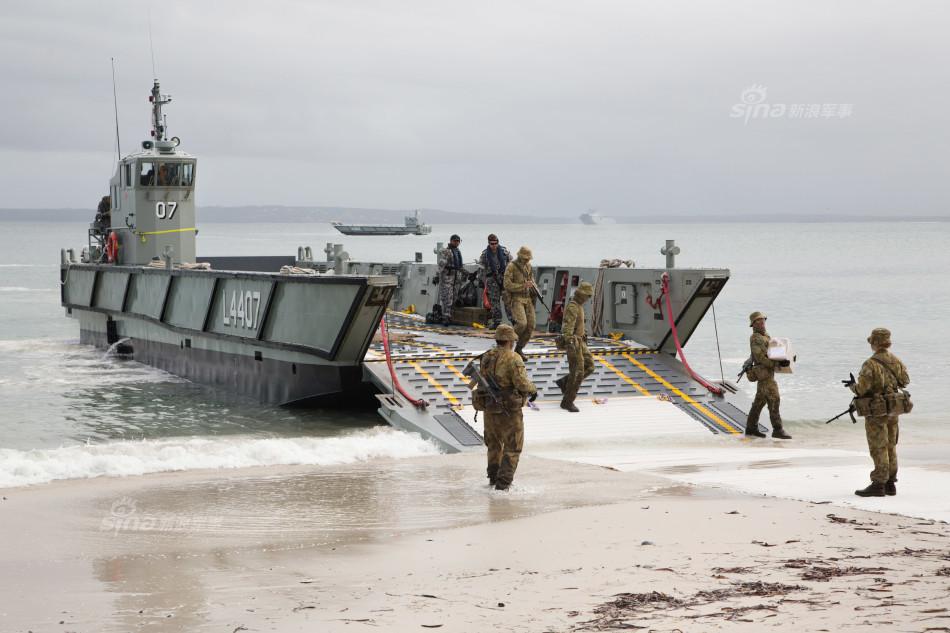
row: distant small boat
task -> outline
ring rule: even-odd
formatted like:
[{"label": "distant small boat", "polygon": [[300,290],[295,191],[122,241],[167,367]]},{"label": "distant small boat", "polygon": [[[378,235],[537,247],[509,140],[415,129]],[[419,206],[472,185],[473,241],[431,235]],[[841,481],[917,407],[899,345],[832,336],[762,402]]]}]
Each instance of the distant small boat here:
[{"label": "distant small boat", "polygon": [[582,223],[586,225],[614,224],[616,223],[614,219],[609,217],[603,216],[595,212],[590,212],[579,215],[579,217]]},{"label": "distant small boat", "polygon": [[346,235],[373,235],[382,236],[405,235],[413,234],[416,235],[426,235],[431,233],[432,227],[426,224],[421,221],[418,209],[413,216],[405,216],[404,225],[348,225],[336,221],[331,223],[337,230]]}]

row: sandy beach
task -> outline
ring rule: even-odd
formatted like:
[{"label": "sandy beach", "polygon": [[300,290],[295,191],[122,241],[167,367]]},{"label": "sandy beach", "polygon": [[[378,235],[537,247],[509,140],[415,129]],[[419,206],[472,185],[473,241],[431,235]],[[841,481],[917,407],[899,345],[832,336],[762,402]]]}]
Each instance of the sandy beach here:
[{"label": "sandy beach", "polygon": [[586,631],[637,629],[662,631],[757,630],[767,626],[799,631],[834,631],[864,626],[891,631],[950,631],[950,527],[944,522],[733,492],[717,487],[690,485],[653,475],[525,456],[512,492],[494,492],[484,482],[481,454],[425,457],[332,467],[288,467],[156,474],[140,477],[76,480],[3,490],[0,548],[0,631],[284,631],[433,630]]}]

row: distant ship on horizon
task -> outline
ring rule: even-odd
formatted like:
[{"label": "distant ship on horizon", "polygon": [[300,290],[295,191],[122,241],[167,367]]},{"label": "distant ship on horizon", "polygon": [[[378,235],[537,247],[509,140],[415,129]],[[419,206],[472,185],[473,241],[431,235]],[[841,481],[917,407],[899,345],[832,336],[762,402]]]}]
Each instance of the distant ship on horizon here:
[{"label": "distant ship on horizon", "polygon": [[616,224],[616,221],[612,218],[604,216],[590,209],[587,213],[583,213],[578,217],[583,224],[588,225]]},{"label": "distant ship on horizon", "polygon": [[431,226],[422,222],[420,217],[420,213],[417,209],[412,216],[405,216],[404,225],[348,225],[341,222],[331,222],[332,226],[345,235],[384,235],[388,236],[399,235],[426,235],[432,232]]}]

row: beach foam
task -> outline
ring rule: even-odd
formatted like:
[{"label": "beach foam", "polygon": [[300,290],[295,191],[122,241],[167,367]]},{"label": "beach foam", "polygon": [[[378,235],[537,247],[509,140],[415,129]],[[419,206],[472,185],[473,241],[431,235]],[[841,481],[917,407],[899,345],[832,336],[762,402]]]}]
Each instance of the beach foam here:
[{"label": "beach foam", "polygon": [[527,451],[541,456],[606,467],[621,471],[650,473],[688,484],[717,487],[744,493],[843,506],[950,522],[950,498],[943,492],[950,484],[950,473],[903,461],[899,474],[899,496],[883,498],[860,498],[852,492],[867,485],[871,462],[865,451],[794,446],[775,440],[738,440],[731,438],[710,437],[704,442],[684,443],[678,446],[671,443],[646,445],[631,443],[543,446]]},{"label": "beach foam", "polygon": [[29,450],[0,449],[0,488],[15,487],[65,479],[137,475],[149,473],[195,469],[216,469],[279,465],[334,465],[381,459],[397,459],[439,453],[435,446],[417,436],[384,427],[379,427],[334,437],[252,438],[248,437],[216,438],[187,438],[160,440],[114,442]]}]

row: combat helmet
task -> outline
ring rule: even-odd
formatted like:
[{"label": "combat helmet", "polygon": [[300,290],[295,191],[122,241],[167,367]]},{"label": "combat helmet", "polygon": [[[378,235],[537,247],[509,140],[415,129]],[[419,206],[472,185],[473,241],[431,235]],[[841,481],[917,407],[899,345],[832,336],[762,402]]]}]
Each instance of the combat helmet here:
[{"label": "combat helmet", "polygon": [[749,326],[752,327],[757,320],[760,319],[767,320],[767,316],[764,312],[756,311],[751,313],[749,317]]},{"label": "combat helmet", "polygon": [[867,340],[872,345],[876,347],[881,347],[886,348],[891,346],[891,332],[886,328],[874,328]]},{"label": "combat helmet", "polygon": [[497,327],[495,331],[495,340],[500,342],[503,341],[515,341],[519,339],[512,326],[506,324],[502,324]]},{"label": "combat helmet", "polygon": [[591,283],[586,281],[582,281],[579,285],[575,291],[576,294],[586,295],[588,298],[594,295],[594,289]]},{"label": "combat helmet", "polygon": [[531,260],[532,258],[532,253],[531,249],[526,246],[521,246],[517,252],[517,256],[522,259]]}]

